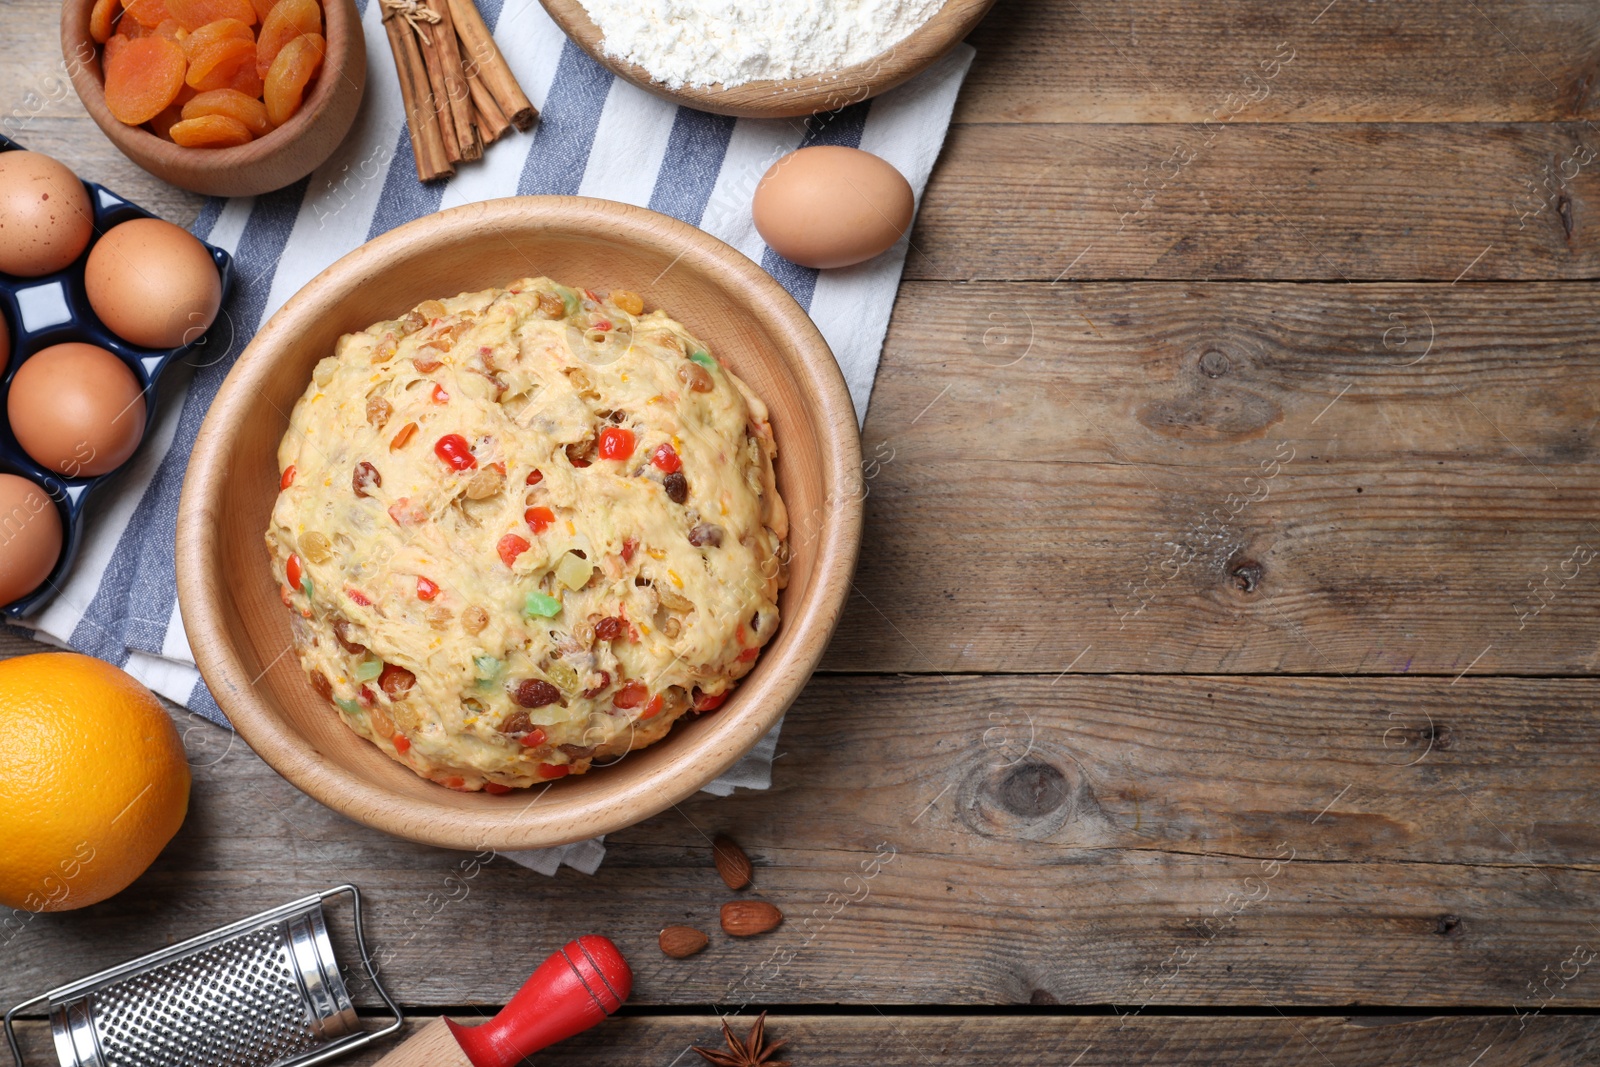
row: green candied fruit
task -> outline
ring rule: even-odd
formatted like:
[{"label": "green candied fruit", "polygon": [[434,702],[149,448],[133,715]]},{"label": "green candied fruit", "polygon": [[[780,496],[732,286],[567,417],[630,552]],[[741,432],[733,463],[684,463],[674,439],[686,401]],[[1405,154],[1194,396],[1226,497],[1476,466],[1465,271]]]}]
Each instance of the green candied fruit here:
[{"label": "green candied fruit", "polygon": [[708,369],[714,370],[718,368],[718,363],[710,354],[703,350],[696,350],[688,356],[690,360]]},{"label": "green candied fruit", "polygon": [[312,579],[309,574],[302,575],[302,588],[304,593],[308,600],[314,600],[314,584]]},{"label": "green candied fruit", "polygon": [[561,600],[535,591],[531,591],[526,594],[523,612],[527,615],[548,618],[556,616],[562,609]]},{"label": "green candied fruit", "polygon": [[365,659],[356,666],[354,673],[357,679],[364,682],[374,680],[382,674],[383,666],[381,661],[374,659]]},{"label": "green candied fruit", "polygon": [[356,701],[335,697],[334,701],[339,708],[345,713],[349,715],[354,715],[358,714],[360,710],[360,706]]},{"label": "green candied fruit", "polygon": [[491,688],[499,676],[503,666],[500,660],[493,656],[483,655],[474,657],[474,663],[477,673],[477,685],[481,688]]},{"label": "green candied fruit", "polygon": [[570,289],[562,287],[557,290],[564,304],[564,314],[568,317],[575,315],[581,308],[581,301],[578,295]]}]

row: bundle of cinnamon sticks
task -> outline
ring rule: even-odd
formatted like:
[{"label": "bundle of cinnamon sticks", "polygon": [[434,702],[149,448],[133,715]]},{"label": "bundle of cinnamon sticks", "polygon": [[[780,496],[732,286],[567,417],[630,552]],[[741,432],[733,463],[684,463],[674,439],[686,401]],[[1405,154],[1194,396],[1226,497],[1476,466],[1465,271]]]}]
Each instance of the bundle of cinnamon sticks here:
[{"label": "bundle of cinnamon sticks", "polygon": [[480,159],[486,147],[512,127],[525,131],[537,120],[537,111],[521,89],[472,0],[381,0],[385,27],[398,73],[419,179],[426,182],[454,176],[456,163]]}]

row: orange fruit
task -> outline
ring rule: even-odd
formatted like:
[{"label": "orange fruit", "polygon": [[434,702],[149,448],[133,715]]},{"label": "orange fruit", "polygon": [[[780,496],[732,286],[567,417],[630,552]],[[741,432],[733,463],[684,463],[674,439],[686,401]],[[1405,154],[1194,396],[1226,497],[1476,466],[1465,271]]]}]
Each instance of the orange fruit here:
[{"label": "orange fruit", "polygon": [[31,911],[62,911],[86,907],[118,893],[141,875],[176,833],[187,811],[191,775],[177,730],[156,696],[129,675],[102,660],[74,653],[42,653],[0,661],[0,843],[0,906]]}]

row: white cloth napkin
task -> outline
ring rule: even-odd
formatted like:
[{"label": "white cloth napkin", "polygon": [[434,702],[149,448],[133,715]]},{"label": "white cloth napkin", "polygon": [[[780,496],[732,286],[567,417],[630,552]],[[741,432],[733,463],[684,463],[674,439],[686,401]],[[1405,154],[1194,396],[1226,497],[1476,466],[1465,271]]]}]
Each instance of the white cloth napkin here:
[{"label": "white cloth napkin", "polygon": [[[448,182],[424,186],[417,180],[396,77],[377,3],[360,0],[370,75],[363,109],[346,144],[313,175],[284,190],[259,197],[209,201],[192,230],[235,256],[236,287],[197,370],[176,388],[165,386],[149,441],[91,514],[79,557],[53,600],[21,625],[42,641],[74,648],[121,665],[158,693],[225,727],[226,719],[197,672],[177,607],[173,559],[177,505],[189,453],[207,409],[233,360],[265,319],[323,268],[376,235],[439,209],[512,195],[579,193],[650,207],[701,227],[759,262],[808,310],[840,362],[860,419],[864,416],[910,238],[868,264],[823,272],[794,266],[769,250],[754,229],[749,201],[769,164],[803,143],[859,146],[888,160],[905,175],[920,198],[945,136],[957,93],[975,52],[965,44],[908,84],[871,101],[807,121],[734,119],[677,106],[615,78],[565,37],[536,0],[480,0],[481,8],[508,62],[542,117],[529,133],[510,133]],[[738,787],[768,789],[778,727],[746,759],[706,789],[724,797]],[[591,874],[605,854],[601,838],[559,848],[512,855],[518,862],[551,875],[562,862]]]}]

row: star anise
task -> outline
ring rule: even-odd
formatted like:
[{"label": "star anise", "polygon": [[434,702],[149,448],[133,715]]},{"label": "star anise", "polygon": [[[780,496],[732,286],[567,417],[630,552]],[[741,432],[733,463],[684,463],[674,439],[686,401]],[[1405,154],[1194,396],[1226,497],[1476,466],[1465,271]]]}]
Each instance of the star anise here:
[{"label": "star anise", "polygon": [[766,1045],[764,1029],[766,1014],[764,1010],[758,1017],[743,1041],[736,1037],[724,1019],[722,1023],[723,1032],[729,1051],[694,1046],[693,1051],[697,1052],[706,1061],[719,1067],[789,1067],[788,1061],[770,1059],[788,1040],[784,1039]]}]

